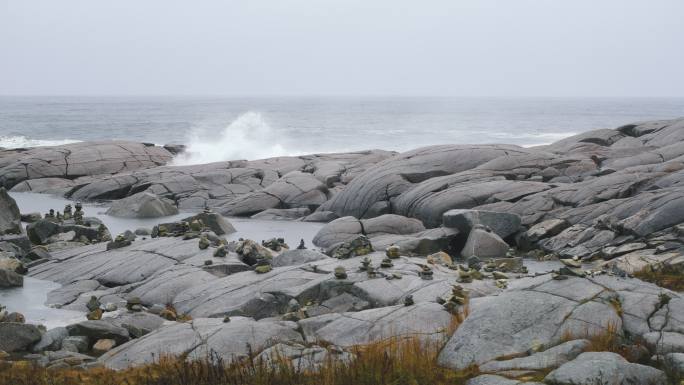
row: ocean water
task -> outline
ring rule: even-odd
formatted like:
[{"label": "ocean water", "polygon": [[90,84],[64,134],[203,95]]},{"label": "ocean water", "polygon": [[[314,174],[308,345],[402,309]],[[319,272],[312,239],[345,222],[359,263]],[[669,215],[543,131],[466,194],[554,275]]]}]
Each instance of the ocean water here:
[{"label": "ocean water", "polygon": [[527,146],[546,144],[573,134],[596,128],[614,128],[634,121],[672,118],[684,116],[684,99],[552,98],[493,99],[483,98],[215,98],[185,97],[19,97],[1,96],[0,101],[0,147],[10,148],[61,144],[75,141],[122,139],[160,144],[175,143],[188,145],[190,155],[176,159],[176,164],[194,164],[233,159],[254,159],[272,156],[359,150],[376,148],[401,151],[432,144],[506,143]]}]

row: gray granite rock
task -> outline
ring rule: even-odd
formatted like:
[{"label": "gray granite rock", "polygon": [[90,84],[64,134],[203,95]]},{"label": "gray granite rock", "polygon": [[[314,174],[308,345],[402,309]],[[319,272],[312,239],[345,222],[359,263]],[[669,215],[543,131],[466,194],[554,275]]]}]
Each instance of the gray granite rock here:
[{"label": "gray granite rock", "polygon": [[83,336],[88,337],[91,343],[93,343],[100,339],[113,339],[119,344],[123,344],[131,338],[128,331],[124,328],[103,320],[90,320],[70,325],[67,328],[70,336]]},{"label": "gray granite rock", "polygon": [[126,218],[155,218],[173,215],[178,213],[178,209],[174,206],[172,201],[160,197],[152,193],[146,192],[141,192],[113,202],[111,206],[106,212],[107,215]]},{"label": "gray granite rock", "polygon": [[305,208],[278,209],[274,208],[265,210],[259,213],[255,214],[250,217],[253,219],[276,220],[290,220],[297,219],[308,216],[311,212],[310,208],[303,207]]},{"label": "gray granite rock", "polygon": [[[467,146],[444,145],[425,147],[400,154],[390,158],[371,167],[351,181],[343,191],[335,196],[323,206],[323,210],[333,211],[340,216],[353,216],[358,218],[371,217],[386,213],[377,209],[383,202],[387,203],[420,182],[442,175],[446,175],[470,169],[497,157],[512,153],[522,153],[527,150],[513,146]],[[441,223],[441,212],[438,222]]]},{"label": "gray granite rock", "polygon": [[618,354],[607,352],[587,352],[579,355],[576,359],[565,364],[550,373],[545,377],[544,382],[550,385],[583,385],[606,384],[626,385],[637,384],[666,385],[666,376],[662,371],[648,366],[630,363]]},{"label": "gray granite rock", "polygon": [[499,360],[491,361],[479,366],[480,372],[487,373],[493,373],[512,370],[545,370],[554,369],[567,362],[572,360],[588,348],[590,341],[581,339],[569,341],[548,349],[544,351],[535,353],[525,357],[515,358],[507,360]]},{"label": "gray granite rock", "polygon": [[204,358],[210,352],[222,358],[227,362],[238,360],[252,352],[259,352],[280,342],[303,342],[300,334],[296,330],[297,326],[294,322],[274,321],[255,321],[249,318],[237,317],[232,317],[230,322],[224,323],[222,319],[198,319],[185,323],[177,323],[163,327],[143,337],[117,347],[101,356],[99,360],[107,367],[115,369],[121,369],[129,366],[153,362],[158,355],[169,354],[183,354],[190,358]]},{"label": "gray granite rock", "polygon": [[0,288],[21,287],[23,286],[23,276],[19,274],[12,270],[4,269],[0,268]]},{"label": "gray granite rock", "polygon": [[158,166],[168,162],[172,157],[168,151],[160,147],[150,146],[140,143],[117,141],[110,142],[83,142],[51,147],[39,147],[20,152],[9,152],[9,155],[1,157],[0,166],[0,184],[8,189],[25,180],[55,177],[73,179],[84,176],[111,174]]},{"label": "gray granite rock", "polygon": [[29,350],[33,344],[41,340],[41,333],[37,326],[29,324],[9,322],[0,322],[0,350],[10,353]]},{"label": "gray granite rock", "polygon": [[520,227],[521,221],[520,217],[516,214],[492,212],[493,211],[476,210],[456,209],[445,212],[443,216],[443,223],[444,227],[457,228],[461,234],[468,234],[477,225],[482,225],[487,227],[500,237],[505,238],[517,232]]},{"label": "gray granite rock", "polygon": [[13,198],[9,196],[5,188],[1,186],[0,191],[0,235],[9,234],[22,234],[21,223],[21,217],[18,206]]},{"label": "gray granite rock", "polygon": [[479,365],[504,357],[518,356],[538,347],[552,347],[561,343],[561,338],[569,335],[579,338],[606,331],[610,326],[621,330],[622,321],[616,310],[607,299],[601,299],[598,295],[604,291],[604,287],[581,278],[572,278],[561,281],[552,280],[547,276],[516,281],[512,289],[494,297],[479,298],[471,301],[470,314],[452,337],[439,355],[439,364],[458,370],[462,370],[472,365]]},{"label": "gray granite rock", "polygon": [[298,321],[307,342],[324,341],[340,346],[350,346],[372,342],[394,336],[407,335],[417,335],[427,340],[438,341],[444,338],[447,329],[451,321],[451,315],[442,306],[435,303],[424,303],[411,306],[405,306],[401,305],[368,310],[352,313],[338,313],[309,318]]},{"label": "gray granite rock", "polygon": [[64,327],[57,327],[49,330],[42,335],[40,341],[33,346],[32,349],[33,352],[38,353],[44,351],[56,351],[61,349],[63,340],[68,337],[68,330]]},{"label": "gray granite rock", "polygon": [[461,251],[461,255],[465,258],[472,257],[477,257],[482,259],[497,258],[505,257],[510,246],[495,233],[481,228],[474,228],[469,234],[465,245]]},{"label": "gray granite rock", "polygon": [[313,250],[303,249],[304,250],[296,249],[291,250],[287,250],[274,257],[272,262],[272,266],[276,267],[307,264],[330,259],[327,255]]}]

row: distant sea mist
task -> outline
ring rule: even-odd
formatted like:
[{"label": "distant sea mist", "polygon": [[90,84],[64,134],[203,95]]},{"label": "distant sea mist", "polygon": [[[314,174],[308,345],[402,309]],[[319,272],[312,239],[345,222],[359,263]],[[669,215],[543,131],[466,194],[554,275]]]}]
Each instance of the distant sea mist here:
[{"label": "distant sea mist", "polygon": [[0,147],[9,148],[56,145],[79,141],[119,139],[160,144],[174,143],[188,145],[188,153],[176,159],[176,164],[196,164],[233,159],[255,159],[276,156],[323,152],[337,152],[377,148],[402,151],[426,145],[450,143],[504,143],[528,146],[546,144],[589,129],[614,127],[640,120],[673,118],[684,116],[684,99],[586,98],[530,98],[512,99],[490,98],[340,98],[211,98],[189,97],[20,97],[2,96],[0,100]]}]

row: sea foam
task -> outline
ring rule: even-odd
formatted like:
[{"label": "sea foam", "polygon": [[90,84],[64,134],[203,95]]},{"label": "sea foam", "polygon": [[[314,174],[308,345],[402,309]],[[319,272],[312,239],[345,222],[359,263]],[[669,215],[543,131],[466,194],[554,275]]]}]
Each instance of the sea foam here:
[{"label": "sea foam", "polygon": [[190,133],[185,152],[177,156],[173,161],[172,165],[192,165],[231,160],[246,159],[251,160],[277,156],[294,155],[294,153],[287,151],[283,146],[276,133],[259,112],[248,111],[239,116],[220,132],[210,133],[200,129],[195,129]]},{"label": "sea foam", "polygon": [[79,140],[66,139],[58,140],[41,140],[28,138],[22,135],[18,135],[16,136],[0,136],[0,148],[10,149],[35,147],[54,146],[80,142]]}]

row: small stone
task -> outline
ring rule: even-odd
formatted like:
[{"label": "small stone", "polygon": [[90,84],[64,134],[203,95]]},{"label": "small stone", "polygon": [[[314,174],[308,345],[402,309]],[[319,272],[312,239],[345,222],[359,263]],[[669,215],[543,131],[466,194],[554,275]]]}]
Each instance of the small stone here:
[{"label": "small stone", "polygon": [[567,258],[569,259],[560,259],[560,262],[567,266],[571,268],[581,268],[582,266],[581,262],[579,260],[571,259]]},{"label": "small stone", "polygon": [[503,279],[508,279],[508,277],[507,275],[503,273],[498,271],[494,271],[493,273],[492,271],[493,278],[498,280]]},{"label": "small stone", "polygon": [[386,258],[384,258],[381,262],[381,268],[389,268],[393,267],[393,265],[392,260],[388,257]]},{"label": "small stone", "polygon": [[385,251],[386,257],[390,258],[391,259],[396,259],[400,257],[400,249],[399,247],[395,245],[390,245],[392,246],[387,247]]},{"label": "small stone", "polygon": [[480,270],[482,267],[482,261],[476,256],[471,256],[469,257],[468,257],[466,262],[469,268],[471,269]]},{"label": "small stone", "polygon": [[411,306],[415,304],[414,300],[412,295],[407,295],[404,299],[404,305],[407,306]]},{"label": "small stone", "polygon": [[222,258],[226,257],[227,253],[227,251],[225,245],[220,245],[215,251],[213,256],[218,258]]},{"label": "small stone", "polygon": [[223,319],[223,323],[227,323],[231,322],[231,320],[229,316],[225,316]]},{"label": "small stone", "polygon": [[105,306],[105,311],[108,312],[113,312],[117,310],[118,308],[118,306],[114,303],[107,303]]},{"label": "small stone", "polygon": [[422,279],[427,280],[432,280],[433,278],[434,273],[430,267],[426,265],[422,265],[421,268],[422,269],[420,273],[419,274]]},{"label": "small stone", "polygon": [[205,266],[209,266],[213,265],[213,261],[211,260],[205,260],[204,263]]},{"label": "small stone", "polygon": [[25,319],[24,315],[18,312],[13,312],[8,314],[4,317],[3,322],[21,323],[25,323]]},{"label": "small stone", "polygon": [[286,241],[282,238],[273,238],[271,239],[266,241],[262,241],[262,246],[263,246],[271,250],[279,252],[283,249],[289,249],[289,246],[284,242]]},{"label": "small stone", "polygon": [[341,259],[347,259],[352,257],[365,255],[371,253],[373,250],[370,240],[364,235],[358,235],[357,237],[349,241],[341,243],[328,252],[331,257]]},{"label": "small stone", "polygon": [[112,339],[99,339],[93,346],[92,350],[96,355],[100,355],[105,353],[109,351],[115,347],[116,346],[116,342]]},{"label": "small stone", "polygon": [[140,311],[142,310],[141,301],[139,297],[132,297],[127,300],[127,302],[126,306],[129,311]]},{"label": "small stone", "polygon": [[91,297],[87,304],[86,305],[87,309],[92,312],[100,308],[101,304],[97,297],[95,296],[91,296]]},{"label": "small stone", "polygon": [[367,271],[367,269],[371,266],[371,262],[373,262],[369,259],[371,258],[365,257],[361,260],[361,267],[358,269],[361,271]]},{"label": "small stone", "polygon": [[464,283],[471,283],[472,281],[472,276],[470,272],[471,271],[467,271],[460,269],[458,271],[459,278],[459,282]]},{"label": "small stone", "polygon": [[334,274],[335,278],[340,279],[345,279],[347,278],[347,274],[346,269],[342,266],[337,266],[334,270]]},{"label": "small stone", "polygon": [[580,277],[585,277],[586,273],[581,270],[576,268],[565,267],[563,267],[559,269],[559,273],[562,275]]},{"label": "small stone", "polygon": [[103,310],[99,308],[89,312],[87,315],[87,319],[90,320],[99,320],[101,319],[103,314]]},{"label": "small stone", "polygon": [[201,235],[199,239],[198,245],[200,250],[204,250],[208,248],[210,246],[210,242],[206,236],[205,235]]},{"label": "small stone", "polygon": [[108,243],[107,242],[106,250],[111,250],[129,246],[132,244],[131,240],[126,238],[127,237],[123,234],[119,234],[114,240]]},{"label": "small stone", "polygon": [[258,274],[264,274],[269,272],[272,271],[272,266],[269,264],[263,264],[265,265],[260,265],[255,268],[255,272]]},{"label": "small stone", "polygon": [[452,258],[446,253],[441,251],[427,256],[427,262],[431,264],[446,266],[450,266],[454,263],[453,262]]},{"label": "small stone", "polygon": [[306,249],[305,243],[303,239],[301,239],[299,244],[297,248],[298,250],[302,250]]}]

